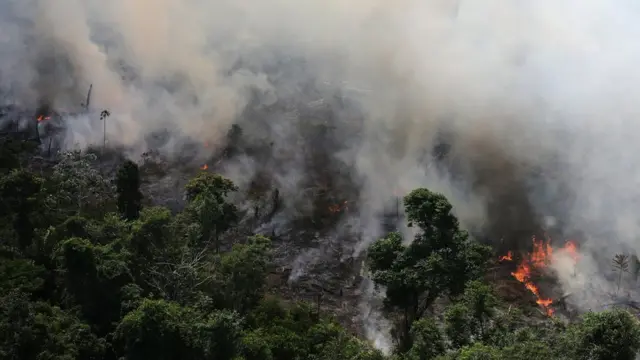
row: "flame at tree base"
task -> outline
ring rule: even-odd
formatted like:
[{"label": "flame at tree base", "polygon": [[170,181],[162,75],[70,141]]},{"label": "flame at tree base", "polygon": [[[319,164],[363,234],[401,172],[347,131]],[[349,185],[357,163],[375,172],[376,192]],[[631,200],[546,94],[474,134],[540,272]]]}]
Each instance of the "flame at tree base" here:
[{"label": "flame at tree base", "polygon": [[[550,244],[550,239],[538,241],[535,236],[532,238],[533,244],[533,252],[526,255],[517,267],[515,272],[510,273],[514,278],[525,286],[536,298],[536,303],[541,306],[548,316],[553,316],[554,311],[551,307],[553,300],[549,298],[545,298],[541,296],[539,288],[532,280],[532,276],[535,271],[544,271],[553,260],[553,249]],[[576,263],[578,259],[577,247],[574,241],[567,241],[563,248],[559,249],[558,252],[568,254]],[[500,257],[499,261],[512,261],[512,253],[510,250],[507,255]]]}]

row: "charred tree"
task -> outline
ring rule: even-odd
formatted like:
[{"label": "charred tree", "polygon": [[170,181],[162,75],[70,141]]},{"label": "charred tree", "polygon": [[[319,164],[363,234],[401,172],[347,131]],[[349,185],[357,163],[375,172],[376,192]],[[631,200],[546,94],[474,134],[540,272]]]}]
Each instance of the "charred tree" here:
[{"label": "charred tree", "polygon": [[117,201],[119,212],[124,219],[131,220],[137,219],[141,210],[142,204],[142,195],[140,191],[140,177],[138,165],[127,159],[118,172],[117,177],[117,192],[118,196]]}]

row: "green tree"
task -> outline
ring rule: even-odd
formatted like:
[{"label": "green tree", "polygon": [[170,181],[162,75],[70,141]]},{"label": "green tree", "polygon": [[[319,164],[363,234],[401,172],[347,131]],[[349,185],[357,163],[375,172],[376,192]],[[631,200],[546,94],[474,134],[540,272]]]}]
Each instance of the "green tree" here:
[{"label": "green tree", "polygon": [[8,173],[15,169],[21,168],[24,160],[29,158],[29,155],[33,155],[38,147],[38,143],[34,141],[27,141],[19,140],[9,137],[4,137],[0,139],[0,174],[4,173]]},{"label": "green tree", "polygon": [[44,267],[37,265],[31,260],[20,258],[16,258],[7,254],[0,254],[0,294],[7,294],[11,291],[19,291],[28,294],[32,294],[41,289],[44,283],[45,271]]},{"label": "green tree", "polygon": [[309,359],[317,360],[351,359],[358,360],[385,360],[381,352],[375,349],[369,344],[354,337],[347,333],[344,328],[336,323],[329,321],[323,321],[312,328],[308,336],[312,339]]},{"label": "green tree", "polygon": [[130,360],[155,359],[162,360],[193,359],[198,355],[203,355],[196,347],[189,331],[201,319],[189,309],[185,309],[176,304],[162,301],[145,300],[138,309],[131,312],[124,317],[115,331],[114,340],[121,348],[120,352],[124,359]]},{"label": "green tree", "polygon": [[478,340],[485,341],[495,333],[489,326],[491,318],[494,316],[497,300],[489,286],[478,280],[468,282],[464,293],[459,302],[456,302],[448,306],[444,314],[445,324],[445,332],[453,349],[458,349],[467,345],[471,344],[473,340]]},{"label": "green tree", "polygon": [[99,218],[88,222],[87,230],[89,235],[87,238],[91,240],[92,243],[103,245],[109,245],[111,244],[119,249],[127,245],[132,233],[132,226],[121,218],[120,215],[114,212],[110,212]]},{"label": "green tree", "polygon": [[[526,337],[518,337],[517,340],[513,340],[519,335],[523,328],[528,329],[526,326],[527,320],[522,311],[522,310],[514,306],[509,306],[509,308],[499,312],[496,312],[492,320],[492,325],[485,337],[484,342],[489,345],[495,346],[501,348],[511,345],[516,342],[524,342],[530,339],[541,339],[533,335]],[[545,333],[550,334],[555,331],[552,327]],[[465,343],[458,346],[466,345]]]},{"label": "green tree", "polygon": [[471,343],[472,335],[472,328],[471,320],[469,316],[469,308],[463,303],[456,303],[449,306],[446,311],[444,316],[445,318],[445,331],[453,349],[458,349]]},{"label": "green tree", "polygon": [[232,227],[238,220],[238,211],[235,205],[227,201],[227,195],[231,192],[239,190],[231,181],[221,176],[208,173],[201,173],[186,185],[187,198],[189,202],[188,212],[192,213],[200,226],[201,230],[200,242],[205,245],[213,242],[214,247],[218,252],[220,244],[219,239],[220,235]]},{"label": "green tree", "polygon": [[582,321],[571,328],[571,336],[574,342],[572,347],[576,350],[576,358],[583,360],[634,360],[640,348],[640,326],[638,320],[626,311],[622,310],[609,310],[598,313],[587,313],[582,317]]},{"label": "green tree", "polygon": [[118,193],[117,202],[119,212],[123,218],[130,221],[138,218],[142,207],[142,194],[140,191],[140,175],[138,165],[127,159],[118,171],[116,181],[117,195]]},{"label": "green tree", "polygon": [[138,220],[130,224],[131,239],[130,244],[132,255],[132,259],[130,267],[140,282],[145,283],[149,281],[151,276],[158,271],[158,262],[171,262],[177,255],[171,251],[179,251],[171,246],[171,227],[172,217],[171,213],[168,209],[161,207],[152,207],[143,209]]},{"label": "green tree", "polygon": [[271,345],[268,340],[268,337],[263,329],[259,329],[246,333],[242,338],[240,347],[242,356],[244,360],[273,360],[274,358],[271,349]]},{"label": "green tree", "polygon": [[314,308],[307,303],[299,303],[286,306],[275,298],[265,298],[247,315],[247,326],[249,330],[243,339],[242,354],[246,360],[270,359],[287,360],[305,359],[316,360],[350,359],[357,360],[383,360],[384,356],[370,345],[355,338],[347,333],[345,329],[332,320],[324,317],[318,318]]},{"label": "green tree", "polygon": [[553,350],[549,344],[536,340],[529,340],[522,342],[518,342],[506,348],[502,349],[502,359],[507,360],[520,360],[524,359],[529,360],[539,360],[568,359],[568,357],[556,357]]},{"label": "green tree", "polygon": [[103,335],[109,332],[120,317],[123,287],[133,280],[127,265],[127,254],[118,244],[96,245],[85,239],[77,238],[71,238],[60,243],[56,252],[56,256],[65,291],[63,302],[70,304],[79,304],[85,318],[90,321],[99,335]]},{"label": "green tree", "polygon": [[403,245],[400,234],[392,234],[375,242],[369,249],[368,260],[374,282],[385,287],[387,304],[390,308],[400,310],[403,319],[402,323],[396,330],[399,343],[399,350],[403,352],[411,348],[410,332],[413,322],[421,318],[437,298],[446,293],[454,296],[463,292],[465,283],[482,275],[490,253],[490,249],[470,240],[466,232],[460,230],[458,220],[452,213],[452,206],[443,195],[432,192],[426,189],[416,189],[404,198],[405,210],[410,226],[418,226],[420,230],[411,244],[407,246]]},{"label": "green tree", "polygon": [[203,321],[195,327],[196,340],[195,344],[203,349],[205,359],[220,360],[228,360],[235,359],[240,349],[243,320],[237,312],[225,310],[214,312],[205,316]]},{"label": "green tree", "polygon": [[487,334],[489,321],[493,316],[495,312],[495,307],[497,304],[497,300],[489,286],[480,281],[476,280],[468,283],[463,296],[463,300],[471,315],[474,333],[481,339],[484,339]]},{"label": "green tree", "polygon": [[413,344],[411,348],[408,352],[405,358],[407,360],[430,360],[435,358],[445,352],[445,347],[444,338],[441,331],[433,319],[429,318],[423,318],[414,322],[411,331],[412,340]]},{"label": "green tree", "polygon": [[96,360],[104,358],[105,342],[92,334],[89,326],[83,323],[76,317],[60,309],[41,302],[30,302],[26,294],[15,292],[11,292],[0,298],[0,358],[8,360],[57,360],[80,359]]},{"label": "green tree", "polygon": [[146,359],[171,360],[190,360],[202,359],[231,360],[239,353],[241,342],[241,321],[237,314],[228,312],[215,312],[207,316],[187,307],[182,307],[177,304],[160,300],[145,300],[138,308],[125,316],[115,331],[114,339],[122,356],[128,360]]},{"label": "green tree", "polygon": [[202,172],[188,182],[186,186],[186,195],[188,201],[193,201],[199,195],[209,192],[219,197],[220,203],[227,194],[238,190],[237,186],[230,180],[218,175],[205,172]]},{"label": "green tree", "polygon": [[496,316],[493,320],[494,324],[491,337],[485,343],[501,349],[502,357],[506,360],[533,359],[561,360],[566,359],[575,359],[574,351],[574,344],[567,335],[567,326],[563,321],[554,318],[543,322],[533,323],[517,311],[512,310],[505,316]]},{"label": "green tree", "polygon": [[23,170],[14,170],[6,176],[0,178],[0,204],[2,205],[0,209],[0,215],[11,218],[12,219],[13,229],[18,239],[18,246],[24,250],[33,244],[35,232],[35,227],[32,221],[32,215],[39,202],[39,195],[42,188],[43,180],[31,173]]},{"label": "green tree", "polygon": [[459,360],[502,360],[502,356],[499,349],[479,343],[475,343],[468,347],[462,348],[458,357]]},{"label": "green tree", "polygon": [[104,209],[113,196],[113,188],[110,183],[93,165],[97,159],[96,155],[79,151],[64,152],[60,156],[59,162],[54,166],[50,185],[48,205],[51,209],[57,209],[58,213],[63,210],[67,210],[69,214],[74,214],[81,215],[87,210],[97,211],[104,213]]},{"label": "green tree", "polygon": [[289,308],[285,308],[281,302],[276,299],[268,298],[261,301],[248,315],[248,324],[254,335],[263,337],[269,345],[269,351],[272,355],[273,359],[284,360],[295,360],[309,354],[309,342],[310,338],[306,335],[316,323],[312,315],[314,311],[308,304],[303,303],[295,304]]},{"label": "green tree", "polygon": [[267,238],[260,235],[248,238],[247,244],[235,244],[231,252],[222,255],[216,272],[217,280],[214,284],[220,289],[223,297],[225,306],[232,308],[242,313],[246,312],[255,306],[263,296],[264,289],[266,282],[266,278],[272,264],[271,241]]}]

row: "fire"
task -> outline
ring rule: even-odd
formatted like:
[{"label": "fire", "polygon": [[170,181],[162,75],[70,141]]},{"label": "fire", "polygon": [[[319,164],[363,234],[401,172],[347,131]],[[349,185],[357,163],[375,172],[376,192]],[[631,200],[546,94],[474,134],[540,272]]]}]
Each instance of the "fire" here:
[{"label": "fire", "polygon": [[546,242],[542,241],[536,241],[536,237],[533,237],[533,252],[530,256],[530,260],[534,267],[539,268],[544,268],[548,264],[551,259],[553,250],[549,243],[549,239]]},{"label": "fire", "polygon": [[205,164],[199,168],[202,170],[206,170],[208,169],[208,165],[206,164]]},{"label": "fire", "polygon": [[[553,249],[550,244],[550,239],[539,241],[533,236],[533,252],[524,257],[522,261],[518,266],[515,272],[511,273],[514,278],[525,286],[530,292],[536,296],[536,303],[542,307],[548,316],[552,316],[554,312],[550,306],[553,304],[553,300],[541,296],[538,286],[532,281],[532,274],[536,271],[540,271],[546,268],[553,259]],[[578,262],[579,256],[576,243],[570,240],[566,242],[564,246],[557,253],[563,253],[569,256],[574,262]],[[504,256],[500,257],[500,261],[512,261],[512,252],[510,251]]]},{"label": "fire", "polygon": [[343,203],[339,204],[332,205],[329,207],[329,211],[332,213],[337,213],[342,211],[343,210],[347,210],[348,208],[348,201],[344,201]]},{"label": "fire", "polygon": [[535,302],[540,305],[546,308],[547,308],[547,314],[550,316],[553,315],[553,309],[548,308],[552,303],[552,300],[548,299],[539,299]]},{"label": "fire", "polygon": [[505,261],[511,261],[514,259],[512,258],[513,254],[512,251],[508,251],[507,255],[501,256],[499,259],[500,262]]},{"label": "fire", "polygon": [[50,117],[48,116],[39,115],[37,118],[38,123],[39,122],[47,120],[50,120]]},{"label": "fire", "polygon": [[568,241],[567,241],[563,249],[562,250],[573,259],[574,263],[578,263],[577,262],[580,258],[580,256],[578,252],[577,245],[574,241],[570,240]]}]

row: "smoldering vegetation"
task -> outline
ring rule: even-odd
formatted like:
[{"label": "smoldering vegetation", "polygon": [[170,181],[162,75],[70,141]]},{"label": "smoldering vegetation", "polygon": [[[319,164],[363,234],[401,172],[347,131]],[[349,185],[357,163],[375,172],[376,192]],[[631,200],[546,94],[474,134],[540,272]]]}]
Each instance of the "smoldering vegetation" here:
[{"label": "smoldering vegetation", "polygon": [[[639,9],[627,1],[513,1],[503,4],[436,1],[240,1],[77,1],[11,0],[0,5],[0,88],[5,106],[4,124],[29,124],[40,107],[49,106],[61,114],[64,130],[55,134],[57,148],[108,146],[144,163],[163,163],[165,168],[147,185],[150,196],[158,203],[181,207],[180,189],[188,175],[203,166],[231,177],[242,189],[238,202],[258,220],[246,224],[249,229],[291,239],[301,235],[294,229],[306,229],[313,252],[303,246],[291,259],[298,277],[305,264],[323,264],[330,256],[329,248],[341,247],[339,259],[360,256],[365,246],[390,229],[399,228],[410,239],[410,229],[405,228],[397,198],[417,187],[427,187],[448,196],[464,226],[476,237],[494,245],[498,251],[529,251],[531,235],[547,234],[559,242],[572,237],[591,260],[582,271],[585,278],[599,278],[606,291],[606,275],[612,252],[637,252],[639,159],[637,82],[638,26],[633,20]],[[341,206],[332,222],[314,223],[320,213],[329,213]],[[90,106],[85,110],[87,89],[94,84]],[[599,297],[599,291],[584,288],[588,297]],[[100,112],[108,108],[110,117],[100,120]]]}]

